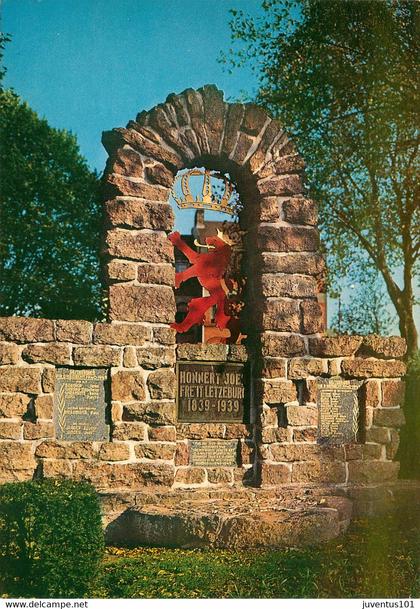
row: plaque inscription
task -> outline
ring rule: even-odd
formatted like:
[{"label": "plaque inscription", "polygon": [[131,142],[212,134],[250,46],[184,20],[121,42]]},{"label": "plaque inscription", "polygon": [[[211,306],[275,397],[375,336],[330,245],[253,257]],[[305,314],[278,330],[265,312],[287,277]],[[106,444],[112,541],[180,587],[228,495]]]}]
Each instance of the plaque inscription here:
[{"label": "plaque inscription", "polygon": [[359,412],[357,390],[361,384],[357,380],[332,379],[318,379],[318,387],[317,402],[319,411],[318,420],[318,443],[323,444],[327,443],[334,444],[357,442]]},{"label": "plaque inscription", "polygon": [[185,422],[243,422],[244,418],[245,388],[244,377],[245,364],[220,362],[203,363],[193,362],[177,362],[177,405],[178,421]]},{"label": "plaque inscription", "polygon": [[194,466],[211,467],[236,467],[237,463],[237,448],[238,444],[236,440],[230,441],[224,440],[192,441],[190,443],[190,465]]},{"label": "plaque inscription", "polygon": [[57,439],[72,441],[100,441],[109,439],[109,430],[105,420],[106,401],[105,396],[105,382],[107,378],[107,370],[98,368],[92,369],[58,368],[56,372],[56,380],[54,404],[54,420]]}]

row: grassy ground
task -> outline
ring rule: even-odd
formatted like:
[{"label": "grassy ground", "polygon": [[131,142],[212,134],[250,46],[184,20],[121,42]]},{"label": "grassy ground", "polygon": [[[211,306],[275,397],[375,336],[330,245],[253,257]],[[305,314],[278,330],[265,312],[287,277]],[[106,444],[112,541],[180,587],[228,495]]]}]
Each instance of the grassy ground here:
[{"label": "grassy ground", "polygon": [[92,596],[98,598],[328,598],[357,598],[418,597],[420,593],[420,527],[414,515],[401,514],[397,516],[378,518],[354,523],[345,535],[319,548],[299,549],[293,548],[279,551],[235,552],[216,550],[191,550],[144,548],[129,550],[109,548],[99,577],[91,591]]}]

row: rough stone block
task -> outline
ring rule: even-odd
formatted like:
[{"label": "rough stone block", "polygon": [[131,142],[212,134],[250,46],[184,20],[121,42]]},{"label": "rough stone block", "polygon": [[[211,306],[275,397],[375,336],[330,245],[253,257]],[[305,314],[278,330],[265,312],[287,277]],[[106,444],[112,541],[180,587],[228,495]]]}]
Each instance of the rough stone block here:
[{"label": "rough stone block", "polygon": [[318,333],[323,331],[323,325],[322,312],[320,304],[315,300],[305,300],[300,303],[302,318],[302,328],[301,330],[303,334],[313,334]]},{"label": "rough stone block", "polygon": [[247,361],[247,351],[244,345],[205,344],[198,344],[185,343],[177,345],[177,360],[219,361],[242,362]]},{"label": "rough stone block", "polygon": [[16,345],[8,343],[0,343],[0,365],[12,364],[16,364],[19,360],[20,352],[19,348]]},{"label": "rough stone block", "polygon": [[94,325],[93,340],[94,343],[111,345],[143,345],[145,341],[150,340],[151,336],[150,328],[146,326],[138,324],[119,323],[117,324],[98,323]]},{"label": "rough stone block", "polygon": [[0,484],[8,482],[29,480],[32,479],[37,464],[34,458],[32,450],[32,445],[28,443],[24,444],[13,441],[4,441],[0,443]]},{"label": "rough stone block", "polygon": [[155,264],[165,262],[171,263],[173,260],[173,247],[165,232],[160,231],[148,232],[133,230],[115,229],[107,231],[106,238],[106,253],[111,256]]},{"label": "rough stone block", "polygon": [[6,366],[1,368],[0,381],[0,392],[18,392],[36,394],[40,392],[41,386],[41,369],[33,367],[18,367]]},{"label": "rough stone block", "polygon": [[279,275],[264,274],[262,277],[262,290],[263,296],[274,297],[299,298],[315,298],[317,291],[317,285],[315,279],[312,277],[301,276]]},{"label": "rough stone block", "polygon": [[175,270],[171,264],[139,264],[138,267],[137,279],[139,283],[164,285],[175,286]]},{"label": "rough stone block", "polygon": [[252,426],[240,423],[227,423],[225,429],[225,433],[224,435],[225,439],[248,438],[252,437],[253,431]]},{"label": "rough stone block", "polygon": [[214,484],[231,484],[233,481],[233,470],[226,468],[207,468],[207,478],[209,483]]},{"label": "rough stone block", "polygon": [[180,158],[176,153],[161,145],[159,138],[154,138],[152,132],[139,126],[130,124],[130,127],[136,126],[137,128],[119,128],[108,131],[102,133],[102,142],[108,153],[112,155],[116,149],[121,148],[124,144],[128,144],[138,151],[147,156],[150,156],[162,162],[170,168],[178,169],[182,166],[182,162]]},{"label": "rough stone block", "polygon": [[385,380],[381,382],[382,396],[382,407],[391,407],[402,406],[404,405],[405,389],[405,382],[398,380]]},{"label": "rough stone block", "polygon": [[134,347],[130,346],[124,349],[123,360],[123,366],[127,368],[133,368],[138,366],[136,351]]},{"label": "rough stone block", "polygon": [[368,380],[361,386],[360,391],[361,403],[366,407],[376,407],[380,405],[380,386],[378,381],[374,380]]},{"label": "rough stone block", "polygon": [[183,441],[182,442],[176,442],[175,463],[176,466],[187,465],[189,464],[189,444]]},{"label": "rough stone block", "polygon": [[357,378],[382,377],[402,377],[406,372],[406,365],[402,362],[398,360],[383,360],[359,358],[357,358],[350,360],[343,360],[342,365],[342,370],[345,375]]},{"label": "rough stone block", "polygon": [[153,184],[157,184],[169,188],[171,188],[174,181],[174,174],[163,165],[158,163],[153,165],[147,165],[145,168],[145,174],[148,181]]},{"label": "rough stone block", "polygon": [[226,121],[224,137],[222,147],[222,152],[229,156],[233,150],[236,143],[237,135],[241,125],[244,112],[244,106],[241,104],[235,103],[237,104],[229,104]]},{"label": "rough stone block", "polygon": [[101,366],[105,367],[114,366],[119,366],[121,361],[121,349],[103,345],[93,345],[91,346],[87,346],[75,347],[73,350],[73,361],[76,366]]},{"label": "rough stone block", "polygon": [[287,336],[281,334],[269,333],[264,333],[261,338],[262,348],[262,356],[283,357],[291,357],[305,355],[306,349],[304,341],[300,336],[293,335]]},{"label": "rough stone block", "polygon": [[119,284],[110,286],[110,304],[109,315],[112,320],[156,322],[163,323],[174,323],[176,307],[173,289],[166,286],[128,286]]},{"label": "rough stone block", "polygon": [[51,440],[46,440],[38,445],[35,451],[35,455],[40,458],[55,459],[74,459],[89,460],[97,457],[97,451],[92,442],[71,442]]},{"label": "rough stone block", "polygon": [[307,462],[297,462],[292,464],[292,474],[291,478],[292,482],[305,483],[330,483],[341,484],[345,482],[346,476],[345,464],[341,462],[330,462],[311,461]]},{"label": "rough stone block", "polygon": [[326,337],[319,337],[309,338],[309,350],[310,354],[320,357],[344,357],[353,355],[357,350],[361,344],[362,338],[357,336],[346,336]]},{"label": "rough stone block", "polygon": [[174,479],[174,466],[169,464],[147,463],[123,463],[87,462],[78,461],[74,463],[73,474],[74,479],[90,482],[99,490],[140,490],[151,487],[168,487],[172,486]]},{"label": "rough stone block", "polygon": [[261,270],[264,273],[282,273],[310,275],[318,275],[324,270],[325,266],[324,260],[320,254],[303,252],[295,253],[273,253],[263,252]]},{"label": "rough stone block", "polygon": [[135,454],[138,459],[163,460],[168,460],[170,461],[174,459],[176,447],[175,443],[168,443],[153,442],[149,443],[136,444],[135,448]]},{"label": "rough stone block", "polygon": [[289,433],[287,428],[279,427],[264,427],[261,432],[261,438],[263,443],[267,444],[283,442],[287,442],[289,439]]},{"label": "rough stone block", "polygon": [[150,402],[146,403],[142,402],[137,402],[124,405],[123,410],[123,421],[142,421],[149,424],[160,425],[174,425],[176,420],[176,408],[174,402]]},{"label": "rough stone block", "polygon": [[111,380],[111,388],[112,400],[121,401],[144,400],[146,396],[145,389],[145,384],[142,371],[127,371],[119,371],[112,375]]},{"label": "rough stone block", "polygon": [[170,399],[175,398],[176,376],[172,370],[159,369],[150,373],[147,379],[147,383],[152,399],[163,399],[168,398]]},{"label": "rough stone block", "polygon": [[317,441],[318,431],[316,427],[309,427],[302,429],[293,429],[293,442],[302,443],[300,442],[314,443]]},{"label": "rough stone block", "polygon": [[128,445],[120,443],[109,442],[101,444],[98,456],[100,460],[107,461],[124,461],[130,459],[130,453]]},{"label": "rough stone block", "polygon": [[357,356],[368,357],[391,358],[399,358],[404,356],[406,352],[406,343],[405,339],[396,336],[386,337],[382,337],[375,335],[369,335],[363,337],[362,343],[357,353]]},{"label": "rough stone block", "polygon": [[380,444],[387,444],[390,440],[390,429],[386,427],[371,427],[365,431],[366,437],[366,442],[372,442]]},{"label": "rough stone block", "polygon": [[381,483],[388,482],[398,479],[399,463],[395,462],[373,461],[350,461],[348,465],[348,481],[354,483]]},{"label": "rough stone block", "polygon": [[211,85],[207,85],[200,89],[200,92],[202,96],[204,109],[204,123],[211,155],[218,155],[221,144],[221,139],[223,135],[225,115],[225,105],[223,101],[223,92]]},{"label": "rough stone block", "polygon": [[303,198],[298,198],[291,198],[284,201],[282,207],[284,220],[291,223],[303,225],[316,225],[318,217],[317,206],[314,200]]},{"label": "rough stone block", "polygon": [[124,441],[126,440],[131,441],[144,441],[146,438],[146,425],[142,423],[134,422],[119,422],[114,424],[113,428],[112,435],[113,440]]},{"label": "rough stone block", "polygon": [[306,406],[288,405],[287,408],[287,417],[288,425],[293,426],[316,426],[318,423],[318,406]]},{"label": "rough stone block", "polygon": [[86,344],[90,343],[92,334],[92,325],[89,321],[75,320],[58,320],[55,322],[56,328],[56,337],[57,341],[74,343],[79,344]]},{"label": "rough stone block", "polygon": [[245,133],[255,136],[259,134],[261,130],[267,121],[267,114],[265,110],[261,107],[255,104],[245,104],[245,112],[242,123],[241,128]]},{"label": "rough stone block", "polygon": [[6,422],[0,420],[0,439],[5,439],[18,440],[21,438],[22,426],[22,422]]},{"label": "rough stone block", "polygon": [[281,175],[259,182],[257,186],[260,193],[264,195],[295,195],[303,193],[303,186],[301,177],[297,174],[290,174],[292,175],[281,176]]},{"label": "rough stone block", "polygon": [[105,211],[108,220],[113,226],[124,227],[128,227],[138,229],[151,229],[161,231],[172,230],[174,223],[174,213],[169,203],[150,201],[144,199],[122,198],[119,198],[105,202]]},{"label": "rough stone block", "polygon": [[295,227],[267,225],[263,225],[258,228],[257,235],[257,246],[260,251],[267,252],[299,252],[301,251],[314,252],[319,248],[319,235],[317,229],[310,227]]},{"label": "rough stone block", "polygon": [[[239,165],[242,165],[246,159],[252,146],[254,142],[254,138],[240,132],[233,152],[231,154],[229,158]],[[277,194],[275,193],[267,193],[270,194]]]},{"label": "rough stone block", "polygon": [[202,468],[181,467],[177,469],[175,477],[175,483],[185,485],[196,485],[201,484],[205,482],[205,470]]},{"label": "rough stone block", "polygon": [[29,345],[23,349],[22,358],[29,363],[49,363],[59,365],[66,365],[70,364],[70,346],[65,344],[55,343],[50,343],[45,345],[35,344]]},{"label": "rough stone block", "polygon": [[301,443],[299,444],[271,444],[271,454],[274,461],[292,462],[297,461],[314,461],[319,460],[323,462],[332,461],[344,461],[345,455],[343,446],[322,446],[322,447],[315,444],[305,443]]},{"label": "rough stone block", "polygon": [[34,404],[35,410],[35,414],[38,419],[53,419],[53,395],[43,395],[35,398]]},{"label": "rough stone block", "polygon": [[295,401],[297,400],[297,394],[295,385],[292,382],[284,380],[286,381],[277,381],[265,382],[263,386],[264,387],[263,394],[263,400],[268,404],[282,404]]},{"label": "rough stone block", "polygon": [[43,370],[42,375],[42,389],[44,393],[51,393],[55,391],[56,373],[55,368],[51,367],[48,367]]},{"label": "rough stone block", "polygon": [[282,299],[278,299],[274,300],[266,300],[264,304],[264,310],[262,318],[262,324],[265,330],[271,330],[295,332],[299,332],[300,326],[299,306],[298,302]]},{"label": "rough stone block", "polygon": [[175,344],[176,340],[176,331],[168,326],[166,327],[162,326],[153,327],[153,342],[160,343],[164,345],[171,345]]},{"label": "rough stone block", "polygon": [[49,459],[42,462],[42,474],[44,478],[50,478],[67,479],[72,478],[73,469],[71,462],[62,460],[55,460]]},{"label": "rough stone block", "polygon": [[111,173],[118,174],[129,177],[144,177],[143,162],[140,154],[128,146],[126,146],[117,150],[115,156],[109,159],[109,164],[106,169]]},{"label": "rough stone block", "polygon": [[395,427],[397,428],[403,426],[405,423],[405,419],[403,411],[399,408],[379,408],[374,410],[373,417],[373,422],[375,426],[382,427]]},{"label": "rough stone block", "polygon": [[291,379],[301,379],[310,376],[318,376],[327,374],[328,370],[328,365],[326,360],[317,358],[292,358],[289,363],[289,368],[288,377]]},{"label": "rough stone block", "polygon": [[175,351],[173,347],[148,347],[146,348],[140,348],[136,350],[137,358],[139,366],[141,366],[146,369],[151,369],[163,367],[169,367],[175,365]]},{"label": "rough stone block", "polygon": [[0,319],[0,340],[22,343],[33,342],[48,342],[54,340],[54,325],[53,321],[44,319],[38,319],[22,317],[4,317]]},{"label": "rough stone block", "polygon": [[23,435],[24,439],[29,440],[34,440],[44,438],[53,438],[55,433],[54,424],[51,422],[38,422],[34,423],[30,422],[24,422]]},{"label": "rough stone block", "polygon": [[286,377],[287,364],[287,360],[284,358],[263,358],[260,363],[259,368],[259,372],[262,378],[277,378]]},{"label": "rough stone block", "polygon": [[13,418],[22,417],[26,413],[31,400],[29,396],[21,393],[11,394],[7,393],[5,394],[0,394],[0,417],[9,418]]},{"label": "rough stone block", "polygon": [[273,464],[261,463],[261,486],[276,486],[289,483],[291,482],[291,470],[289,465],[283,464]]},{"label": "rough stone block", "polygon": [[281,198],[277,197],[265,197],[260,200],[259,213],[259,222],[276,222],[280,220],[280,214]]},{"label": "rough stone block", "polygon": [[374,444],[358,444],[348,445],[345,447],[346,461],[357,460],[380,460],[382,453],[382,446],[379,444]]},{"label": "rough stone block", "polygon": [[118,174],[111,174],[106,176],[106,183],[104,186],[105,197],[112,198],[120,195],[159,201],[167,201],[169,194],[168,188],[157,185],[152,185],[141,180],[134,181]]},{"label": "rough stone block", "polygon": [[106,266],[106,271],[108,279],[112,280],[123,281],[130,281],[136,279],[137,273],[137,265],[133,262],[129,262],[118,260],[111,260]]},{"label": "rough stone block", "polygon": [[171,426],[164,426],[152,427],[148,426],[148,437],[150,441],[167,442],[176,442],[176,428]]}]

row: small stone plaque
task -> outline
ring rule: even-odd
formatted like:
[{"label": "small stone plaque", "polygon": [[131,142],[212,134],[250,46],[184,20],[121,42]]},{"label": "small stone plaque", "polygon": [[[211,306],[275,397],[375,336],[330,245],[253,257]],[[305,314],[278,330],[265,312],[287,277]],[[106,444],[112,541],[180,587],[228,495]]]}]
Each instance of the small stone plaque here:
[{"label": "small stone plaque", "polygon": [[245,388],[245,365],[238,363],[216,362],[207,363],[195,362],[177,362],[177,404],[178,422],[244,422]]},{"label": "small stone plaque", "polygon": [[190,443],[190,465],[194,466],[211,467],[237,467],[237,448],[238,444],[237,440],[213,440],[199,441],[192,440]]},{"label": "small stone plaque", "polygon": [[357,441],[359,411],[358,404],[357,390],[360,385],[360,381],[329,378],[331,379],[318,379],[318,384],[317,403],[319,411],[318,420],[318,444],[330,444],[353,443]]},{"label": "small stone plaque", "polygon": [[105,383],[108,377],[107,370],[99,368],[90,369],[58,368],[56,372],[56,380],[54,404],[54,420],[57,439],[72,441],[100,441],[109,439],[109,429],[105,419],[106,402],[105,393]]}]

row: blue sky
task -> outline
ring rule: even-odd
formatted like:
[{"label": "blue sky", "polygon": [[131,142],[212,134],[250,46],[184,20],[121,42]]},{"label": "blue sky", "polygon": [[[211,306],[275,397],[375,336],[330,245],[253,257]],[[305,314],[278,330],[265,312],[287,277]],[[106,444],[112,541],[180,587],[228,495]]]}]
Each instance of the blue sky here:
[{"label": "blue sky", "polygon": [[102,172],[107,157],[101,143],[101,131],[123,126],[141,110],[150,108],[163,101],[169,93],[213,83],[224,90],[226,99],[237,99],[245,90],[251,97],[258,84],[250,69],[243,68],[229,75],[217,61],[220,51],[230,48],[229,9],[242,9],[249,14],[256,16],[261,13],[261,0],[2,0],[2,31],[12,34],[12,42],[6,46],[4,62],[7,68],[5,85],[11,87],[54,127],[70,130],[77,136],[81,151],[91,167]]},{"label": "blue sky", "polygon": [[42,116],[46,117],[53,127],[70,129],[77,136],[82,153],[92,167],[103,170],[106,156],[100,142],[102,130],[123,126],[141,110],[150,108],[163,101],[169,93],[214,82],[230,98],[237,98],[243,89],[251,93],[257,84],[250,70],[244,69],[229,76],[217,61],[220,50],[230,48],[229,8],[241,8],[254,15],[260,11],[260,0],[3,0],[2,29],[12,35],[12,42],[7,45],[4,59],[7,70],[6,85],[12,87]]}]

